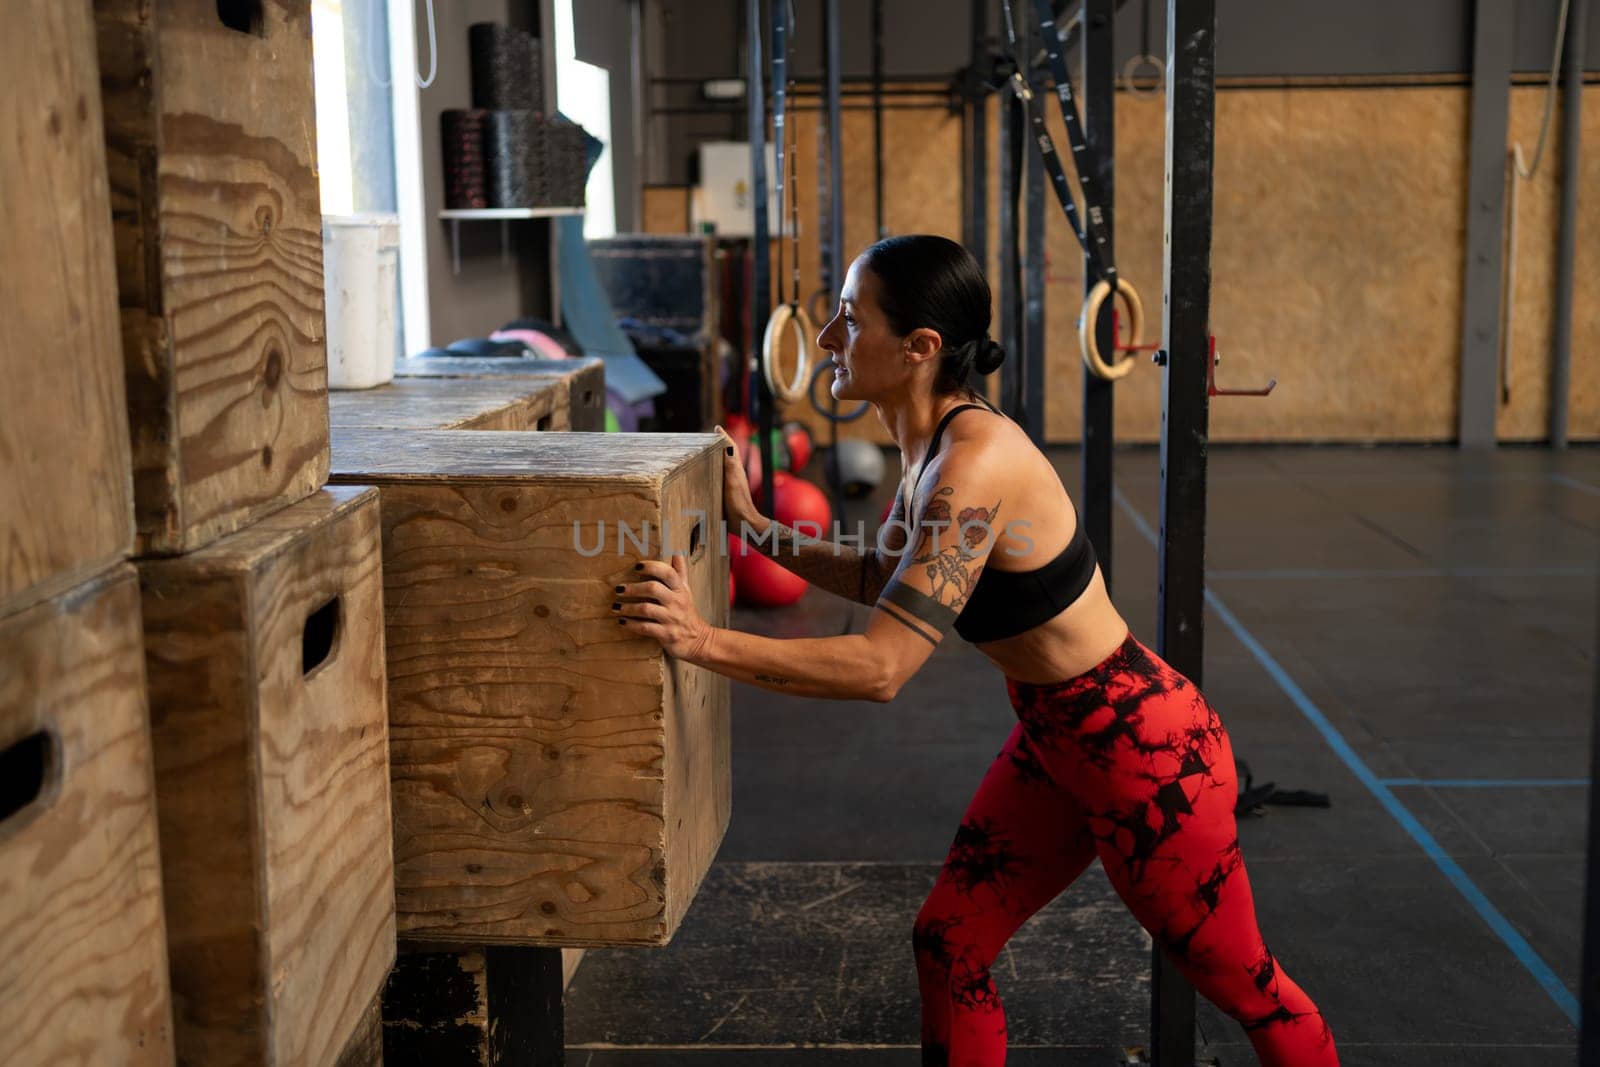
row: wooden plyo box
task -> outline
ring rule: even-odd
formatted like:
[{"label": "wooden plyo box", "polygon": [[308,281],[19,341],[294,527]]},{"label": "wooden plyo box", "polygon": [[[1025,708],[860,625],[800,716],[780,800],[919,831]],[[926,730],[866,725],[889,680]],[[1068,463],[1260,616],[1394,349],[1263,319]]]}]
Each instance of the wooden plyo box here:
[{"label": "wooden plyo box", "polygon": [[96,1066],[102,1064],[170,1065],[174,1054],[151,754],[146,712],[138,585],[133,567],[121,563],[88,583],[0,620],[0,775],[7,800],[23,805],[0,819],[0,1063]]},{"label": "wooden plyo box", "polygon": [[385,978],[395,953],[378,500],[375,490],[324,490],[196,553],[140,563],[163,868],[179,1058],[194,1064],[331,1064],[349,1041]]},{"label": "wooden plyo box", "polygon": [[399,937],[405,941],[552,946],[661,945],[673,936],[721,841],[731,808],[727,679],[665,656],[655,641],[628,633],[611,612],[615,585],[631,580],[640,557],[662,557],[662,522],[670,524],[670,545],[687,556],[694,595],[706,620],[720,624],[727,614],[727,560],[721,549],[722,439],[711,435],[536,434],[336,430],[332,480],[381,487]]},{"label": "wooden plyo box", "polygon": [[0,40],[0,65],[7,71],[6,103],[0,110],[0,183],[10,204],[0,235],[0,406],[0,616],[77,586],[127,556],[133,545],[133,519],[125,387],[117,315],[112,228],[107,190],[93,21],[88,4],[24,0],[7,7],[8,30]]},{"label": "wooden plyo box", "polygon": [[96,13],[132,447],[138,555],[190,552],[320,488],[327,471],[326,363],[320,205],[316,158],[309,0],[216,4],[198,0],[96,0]]},{"label": "wooden plyo box", "polygon": [[605,427],[605,384],[604,361],[596,356],[569,360],[518,358],[436,357],[406,357],[396,361],[395,380],[410,378],[483,378],[554,379],[561,382],[562,396],[569,412],[569,429],[581,432],[602,432]]},{"label": "wooden plyo box", "polygon": [[334,391],[329,395],[330,423],[337,428],[439,430],[542,431],[568,429],[568,413],[562,383],[556,380],[448,378],[411,378],[366,390]]}]

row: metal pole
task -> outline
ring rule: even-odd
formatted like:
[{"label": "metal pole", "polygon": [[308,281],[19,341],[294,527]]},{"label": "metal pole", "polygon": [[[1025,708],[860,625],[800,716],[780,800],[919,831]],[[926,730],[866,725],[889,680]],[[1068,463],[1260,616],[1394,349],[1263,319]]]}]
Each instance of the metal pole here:
[{"label": "metal pole", "polygon": [[[1215,100],[1216,0],[1168,0],[1167,111],[1165,167],[1165,244],[1163,348],[1161,448],[1162,496],[1159,543],[1158,654],[1197,685],[1202,685],[1206,484],[1209,399],[1211,260]],[[1193,1067],[1195,1056],[1195,992],[1158,944],[1153,951],[1151,1016],[1153,1064],[1157,1067]]]},{"label": "metal pole", "polygon": [[969,136],[970,164],[968,249],[984,270],[988,270],[988,230],[987,221],[989,193],[988,174],[988,93],[980,91],[978,73],[980,65],[988,61],[987,42],[990,20],[988,0],[971,0],[971,21],[972,43],[969,86],[971,115]]},{"label": "metal pole", "polygon": [[[1098,163],[1091,178],[1101,192],[1107,255],[1114,256],[1114,115],[1116,70],[1114,0],[1085,0],[1082,60],[1085,137]],[[1083,373],[1082,448],[1082,507],[1078,510],[1109,591],[1112,577],[1112,514],[1114,422],[1114,384],[1085,369]],[[1111,353],[1114,345],[1113,317],[1115,300],[1105,301],[1095,328],[1100,352]],[[1095,285],[1085,261],[1085,293]]]},{"label": "metal pole", "polygon": [[[753,267],[751,291],[749,295],[751,334],[749,339],[751,356],[759,361],[760,340],[771,312],[770,242],[765,151],[766,143],[766,92],[764,82],[762,38],[762,0],[747,0],[748,62],[748,135],[752,156],[752,199],[754,212],[752,246]],[[773,399],[761,373],[752,373],[750,384],[749,410],[759,418],[758,448],[764,455],[771,432]],[[769,516],[774,510],[773,477],[763,479],[761,508]],[[774,50],[780,43],[774,40]]]},{"label": "metal pole", "polygon": [[839,0],[826,0],[824,9],[826,58],[826,106],[828,130],[829,205],[830,209],[828,240],[831,254],[826,277],[830,288],[829,300],[836,303],[850,257],[844,246],[841,111],[842,90],[841,37]]},{"label": "metal pole", "polygon": [[1009,85],[999,95],[1000,120],[998,124],[999,210],[998,214],[1001,330],[1000,342],[1007,353],[1001,368],[1001,408],[1015,419],[1021,414],[1022,351],[1020,326],[1022,315],[1019,217],[1023,144],[1025,139],[1020,105]]},{"label": "metal pole", "polygon": [[1505,163],[1516,0],[1475,0],[1467,225],[1459,378],[1458,442],[1462,448],[1491,448],[1495,446],[1499,387],[1497,379],[1504,236]]},{"label": "metal pole", "polygon": [[871,0],[871,42],[872,64],[871,74],[873,117],[873,140],[876,237],[880,239],[886,236],[884,195],[882,102],[884,73],[883,54],[883,0]]},{"label": "metal pole", "polygon": [[[1025,178],[1026,223],[1025,322],[1023,344],[1023,426],[1036,446],[1044,445],[1045,324],[1044,262],[1045,246],[1045,185],[1043,161],[1039,151],[1027,151]],[[1038,30],[1031,19],[1023,19],[1027,32],[1024,37],[1023,56],[1033,55],[1039,44]],[[1042,89],[1031,68],[1023,72],[1036,93]]]},{"label": "metal pole", "polygon": [[1550,412],[1550,440],[1553,449],[1561,450],[1567,448],[1574,302],[1574,270],[1580,176],[1582,102],[1585,59],[1587,0],[1570,0],[1565,42],[1565,76],[1563,107],[1563,174],[1562,181]]},{"label": "metal pole", "polygon": [[[1583,941],[1580,984],[1581,1011],[1578,1062],[1581,1067],[1600,1067],[1600,790],[1591,784],[1589,798]],[[1597,668],[1591,746],[1591,783],[1600,782],[1600,668]],[[1600,628],[1596,628],[1597,646],[1600,646]]]}]

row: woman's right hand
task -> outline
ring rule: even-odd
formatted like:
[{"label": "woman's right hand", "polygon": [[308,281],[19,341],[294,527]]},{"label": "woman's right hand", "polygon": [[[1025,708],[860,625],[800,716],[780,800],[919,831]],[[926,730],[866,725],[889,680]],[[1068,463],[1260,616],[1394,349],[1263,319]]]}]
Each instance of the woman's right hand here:
[{"label": "woman's right hand", "polygon": [[738,445],[722,426],[718,425],[714,428],[724,441],[724,490],[723,497],[724,517],[732,532],[742,533],[743,526],[757,527],[761,517],[755,505]]}]

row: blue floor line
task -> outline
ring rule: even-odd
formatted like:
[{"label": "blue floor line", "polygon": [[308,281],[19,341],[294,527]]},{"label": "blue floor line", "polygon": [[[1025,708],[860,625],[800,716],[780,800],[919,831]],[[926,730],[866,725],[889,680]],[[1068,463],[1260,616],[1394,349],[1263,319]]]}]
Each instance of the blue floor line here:
[{"label": "blue floor line", "polygon": [[1549,479],[1556,483],[1588,494],[1600,496],[1600,488],[1572,477],[1558,474],[1551,474]]},{"label": "blue floor line", "polygon": [[[1456,862],[1396,797],[1391,789],[1378,778],[1309,697],[1212,591],[1206,590],[1206,602],[1251,653],[1346,766],[1422,849],[1433,863],[1575,1026],[1579,1023],[1578,1001],[1526,940],[1495,907]],[[1158,544],[1157,535],[1119,491],[1115,491],[1114,499],[1148,541]]]},{"label": "blue floor line", "polygon": [[1589,778],[1538,778],[1516,779],[1433,779],[1411,778],[1388,778],[1379,780],[1381,784],[1392,787],[1471,788],[1554,788],[1587,787],[1590,783]]},{"label": "blue floor line", "polygon": [[1455,567],[1400,569],[1344,569],[1208,570],[1208,579],[1224,581],[1263,581],[1286,580],[1439,578],[1526,578],[1549,577],[1600,577],[1600,567],[1573,565],[1541,567]]}]

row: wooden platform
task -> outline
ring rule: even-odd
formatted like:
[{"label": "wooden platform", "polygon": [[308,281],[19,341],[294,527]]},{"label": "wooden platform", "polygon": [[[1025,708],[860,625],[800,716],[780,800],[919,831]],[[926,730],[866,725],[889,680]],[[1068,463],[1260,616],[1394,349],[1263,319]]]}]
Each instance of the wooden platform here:
[{"label": "wooden platform", "polygon": [[6,804],[0,819],[0,1063],[52,1065],[167,1065],[173,1063],[173,1037],[161,895],[161,876],[141,652],[138,586],[133,568],[123,564],[66,593],[0,620],[0,793]]},{"label": "wooden platform", "polygon": [[0,47],[0,63],[7,72],[7,100],[0,112],[0,176],[8,201],[0,245],[0,393],[0,615],[7,615],[87,580],[130,553],[133,539],[132,493],[121,341],[117,317],[113,243],[101,122],[93,20],[86,4],[24,0],[8,7],[8,30]]},{"label": "wooden platform", "polygon": [[330,420],[333,427],[377,429],[543,431],[568,429],[569,421],[565,381],[558,379],[407,378],[366,390],[334,391],[329,396]]},{"label": "wooden platform", "polygon": [[355,1033],[394,959],[393,874],[388,776],[378,499],[371,489],[323,490],[193,554],[140,563],[167,915],[179,1055],[188,1063],[331,1064]]},{"label": "wooden platform", "polygon": [[[139,554],[190,552],[320,488],[327,471],[326,367],[320,202],[317,176],[309,0],[221,5],[180,0],[101,0],[95,6],[132,443]],[[223,23],[223,10],[254,21],[234,28]]]},{"label": "wooden platform", "polygon": [[[663,945],[677,928],[726,829],[730,802],[728,682],[716,674],[671,660],[650,639],[629,635],[610,613],[614,585],[628,579],[641,555],[661,556],[662,521],[672,525],[671,544],[689,551],[691,579],[700,610],[713,622],[727,617],[727,559],[720,550],[721,442],[712,435],[541,434],[335,430],[333,481],[381,487],[399,937],[460,944]],[[618,536],[618,522],[640,535],[646,548]]]},{"label": "wooden platform", "polygon": [[599,432],[605,429],[605,384],[604,361],[596,356],[563,360],[522,358],[408,357],[396,361],[396,380],[407,378],[525,378],[560,381],[569,411],[569,429],[582,432]]}]

